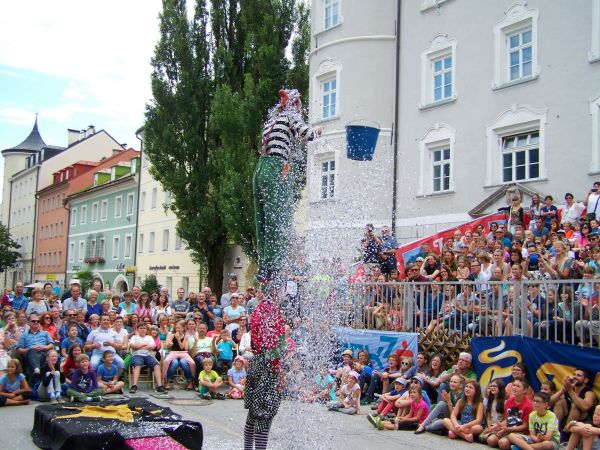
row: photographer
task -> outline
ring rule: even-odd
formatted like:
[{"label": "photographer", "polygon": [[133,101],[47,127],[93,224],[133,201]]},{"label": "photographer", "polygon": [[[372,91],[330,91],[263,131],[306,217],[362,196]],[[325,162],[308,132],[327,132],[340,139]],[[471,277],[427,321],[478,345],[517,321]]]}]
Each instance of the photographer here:
[{"label": "photographer", "polygon": [[590,218],[595,218],[599,217],[600,211],[600,181],[595,181],[593,185],[592,189],[590,190],[586,199],[583,203],[587,208],[587,216]]},{"label": "photographer", "polygon": [[381,272],[387,276],[389,276],[390,272],[397,269],[396,252],[398,245],[395,237],[388,226],[383,226],[381,230],[381,243],[380,264]]},{"label": "photographer", "polygon": [[365,234],[361,242],[361,246],[363,251],[363,262],[367,264],[380,264],[380,255],[382,251],[382,242],[374,233],[374,228],[373,224],[367,224]]}]

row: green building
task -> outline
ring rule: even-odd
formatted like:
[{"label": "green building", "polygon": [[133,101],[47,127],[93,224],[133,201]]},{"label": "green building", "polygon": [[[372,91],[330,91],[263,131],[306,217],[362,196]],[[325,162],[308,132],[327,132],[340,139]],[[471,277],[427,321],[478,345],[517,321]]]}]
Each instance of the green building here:
[{"label": "green building", "polygon": [[102,281],[103,285],[120,293],[131,289],[135,278],[135,269],[137,218],[138,184],[140,159],[136,156],[130,160],[118,162],[114,166],[95,172],[92,186],[65,198],[65,207],[69,209],[69,221],[67,251],[67,280],[74,278],[78,271],[88,268]]}]

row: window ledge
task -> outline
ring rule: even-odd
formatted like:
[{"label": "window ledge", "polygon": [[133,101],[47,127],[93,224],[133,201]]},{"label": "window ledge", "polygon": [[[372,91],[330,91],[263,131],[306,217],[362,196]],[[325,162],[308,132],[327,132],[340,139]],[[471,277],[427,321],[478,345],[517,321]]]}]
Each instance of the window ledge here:
[{"label": "window ledge", "polygon": [[492,91],[497,91],[508,88],[525,83],[536,80],[539,78],[539,74],[538,74],[533,75],[533,76],[503,83],[499,85],[493,84],[492,87]]},{"label": "window ledge", "polygon": [[423,0],[420,8],[422,13],[432,9],[434,8],[438,8],[444,3],[448,1],[449,0]]},{"label": "window ledge", "polygon": [[600,171],[591,171],[586,174],[589,176],[595,176],[600,175]]},{"label": "window ledge", "polygon": [[315,120],[311,123],[312,125],[325,123],[337,120],[341,118],[341,114],[337,113],[339,114],[325,118],[322,118]]},{"label": "window ledge", "polygon": [[343,23],[343,19],[341,16],[337,24],[332,26],[328,28],[324,28],[319,31],[313,35],[316,39],[317,38],[326,33],[341,26]]},{"label": "window ledge", "polygon": [[338,199],[336,198],[328,198],[326,199],[320,199],[312,200],[308,203],[313,204],[321,204],[321,203],[325,204],[330,203],[334,203],[338,201]]},{"label": "window ledge", "polygon": [[438,101],[425,104],[425,105],[420,104],[418,108],[422,111],[449,104],[456,102],[458,96],[454,95],[452,97]]},{"label": "window ledge", "polygon": [[588,61],[590,64],[594,64],[595,63],[600,62],[600,54],[594,54],[590,52],[588,56]]},{"label": "window ledge", "polygon": [[522,180],[499,183],[483,185],[484,189],[492,189],[492,188],[496,189],[505,185],[514,183],[525,184],[541,182],[545,182],[549,181],[548,178],[537,178],[539,179],[526,180]]},{"label": "window ledge", "polygon": [[456,193],[455,190],[447,190],[449,191],[437,192],[433,192],[426,194],[417,195],[416,198],[424,199],[428,198],[437,197],[443,197],[453,195]]}]

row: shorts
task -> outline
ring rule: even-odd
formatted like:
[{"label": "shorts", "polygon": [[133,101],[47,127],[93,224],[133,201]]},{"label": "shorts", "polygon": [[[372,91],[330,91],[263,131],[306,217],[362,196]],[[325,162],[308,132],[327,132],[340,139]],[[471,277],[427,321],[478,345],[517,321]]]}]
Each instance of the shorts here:
[{"label": "shorts", "polygon": [[[533,444],[533,442],[530,435],[524,434],[520,434],[520,437],[524,439],[528,444]],[[553,450],[559,450],[559,443],[558,443],[555,441],[551,441],[553,445]]]},{"label": "shorts", "polygon": [[157,360],[152,356],[148,355],[149,356],[137,355],[132,355],[130,365],[133,366],[143,366],[145,365],[152,369],[159,364]]},{"label": "shorts", "polygon": [[2,396],[0,396],[0,407],[4,406],[6,404],[7,398]]}]

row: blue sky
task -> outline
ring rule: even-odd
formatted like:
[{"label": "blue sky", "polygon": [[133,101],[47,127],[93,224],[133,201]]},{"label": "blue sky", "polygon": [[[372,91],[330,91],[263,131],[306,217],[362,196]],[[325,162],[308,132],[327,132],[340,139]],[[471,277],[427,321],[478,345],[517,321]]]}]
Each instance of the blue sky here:
[{"label": "blue sky", "polygon": [[[92,124],[98,129],[105,129],[118,141],[139,150],[139,142],[135,137],[135,130],[143,124],[145,105],[151,97],[149,76],[151,71],[150,62],[158,36],[158,16],[161,6],[160,0],[105,0],[101,2],[64,0],[53,2],[37,0],[20,0],[16,2],[0,2],[0,150],[19,144],[29,133],[38,112],[38,123],[42,136],[47,144],[67,146],[67,128],[83,129]],[[3,161],[0,157],[0,173],[3,173]]]}]

